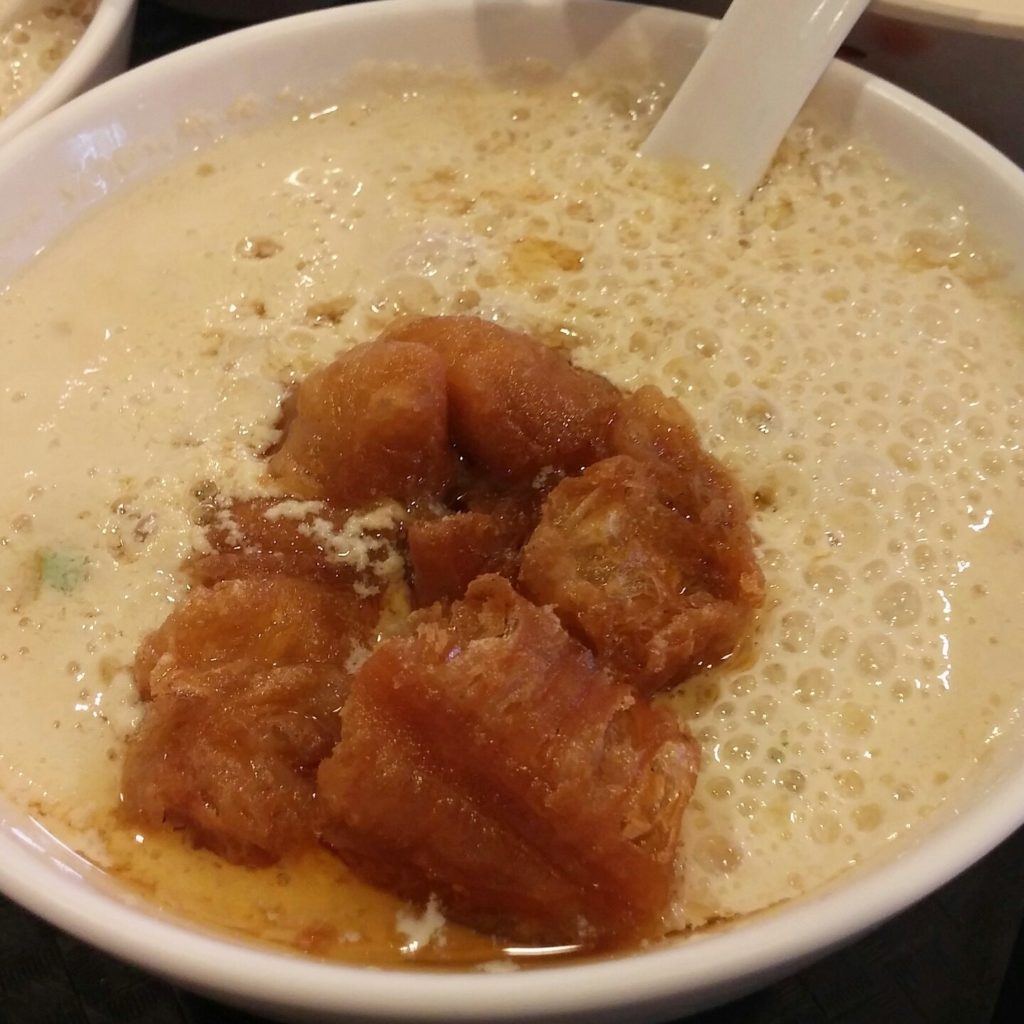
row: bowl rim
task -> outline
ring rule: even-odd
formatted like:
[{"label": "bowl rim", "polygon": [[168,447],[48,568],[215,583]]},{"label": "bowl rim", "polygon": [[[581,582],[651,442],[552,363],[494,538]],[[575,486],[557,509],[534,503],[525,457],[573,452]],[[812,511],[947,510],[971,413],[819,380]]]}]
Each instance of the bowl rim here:
[{"label": "bowl rim", "polygon": [[1018,5],[1017,10],[991,10],[986,8],[983,1],[973,3],[968,0],[873,0],[870,11],[879,15],[956,31],[995,36],[1024,39],[1024,6]]},{"label": "bowl rim", "polygon": [[91,84],[97,71],[115,50],[122,32],[127,29],[135,12],[136,0],[100,0],[93,16],[79,40],[66,57],[43,83],[0,121],[0,147],[28,126],[80,93]]},{"label": "bowl rim", "polygon": [[[23,906],[71,934],[183,986],[254,1007],[379,1020],[437,1021],[474,1020],[504,1021],[573,1016],[670,1005],[676,1012],[723,1001],[856,937],[919,900],[962,871],[1024,824],[1024,770],[1018,770],[949,822],[921,833],[923,841],[843,884],[747,919],[740,928],[704,932],[645,951],[605,960],[546,966],[538,970],[499,973],[370,968],[323,962],[210,933],[120,901],[85,883],[72,866],[44,859],[29,832],[0,807],[0,888]],[[36,153],[54,147],[75,125],[104,111],[136,104],[152,83],[180,76],[193,65],[210,66],[280,34],[281,20],[240,29],[165,56],[92,90],[24,133],[0,153],[0,179]],[[914,121],[921,121],[1013,193],[1024,209],[1024,172],[965,128],[904,91],[857,68],[835,61],[827,74]],[[315,11],[285,19],[296,34],[311,34],[336,21],[349,27],[383,18],[398,21],[424,8],[418,0],[377,0],[355,6]],[[612,0],[533,0],[531,7],[569,6],[632,8],[644,6]],[[434,0],[433,17],[479,9],[476,0]],[[665,16],[706,32],[707,18],[664,9]]]}]

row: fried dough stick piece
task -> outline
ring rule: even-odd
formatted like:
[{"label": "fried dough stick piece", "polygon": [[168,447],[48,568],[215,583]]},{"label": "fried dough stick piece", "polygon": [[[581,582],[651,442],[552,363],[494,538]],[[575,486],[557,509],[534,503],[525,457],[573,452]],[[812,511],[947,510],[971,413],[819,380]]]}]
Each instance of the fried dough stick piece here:
[{"label": "fried dough stick piece", "polygon": [[660,491],[669,504],[687,520],[702,527],[708,565],[715,575],[713,593],[753,610],[764,601],[764,578],[756,557],[748,506],[734,479],[722,463],[702,448],[694,421],[680,404],[652,386],[646,386],[625,397],[612,429],[611,446],[615,454],[628,455],[648,465],[657,476]]},{"label": "fried dough stick piece", "polygon": [[573,366],[561,353],[547,347],[526,334],[514,332],[492,322],[468,316],[422,318],[400,321],[385,330],[381,337],[390,341],[417,342],[441,354],[447,369],[451,435],[458,449],[479,469],[502,481],[529,482],[545,469],[561,475],[576,472],[608,453],[609,428],[621,398],[617,389],[604,378]]},{"label": "fried dough stick piece", "polygon": [[349,675],[344,666],[357,644],[369,643],[376,624],[378,603],[314,581],[269,576],[229,581],[196,591],[145,641],[136,658],[138,690],[150,701],[140,730],[129,740],[122,777],[123,808],[130,817],[153,825],[166,824],[186,831],[192,842],[239,864],[271,864],[288,848],[313,841],[315,770],[337,740],[340,730],[338,710],[342,705]]},{"label": "fried dough stick piece", "polygon": [[416,607],[424,607],[441,600],[454,600],[462,596],[468,586],[477,576],[494,573],[513,578],[517,572],[519,550],[525,538],[523,532],[492,515],[476,512],[461,512],[437,519],[410,523],[407,531],[408,561],[412,571],[413,596]]},{"label": "fried dough stick piece", "polygon": [[422,613],[413,634],[380,644],[355,675],[342,714],[342,739],[318,774],[318,800],[323,810],[322,837],[353,869],[405,897],[422,901],[436,893],[449,917],[491,933],[529,943],[577,943],[588,948],[608,947],[662,933],[681,816],[695,784],[699,748],[673,717],[636,699],[632,690],[595,665],[592,654],[566,634],[555,616],[519,597],[505,579],[491,575],[474,580],[462,602]]},{"label": "fried dough stick piece", "polygon": [[359,597],[351,590],[332,587],[315,581],[279,576],[224,581],[210,588],[198,588],[145,639],[136,654],[134,670],[138,692],[146,700],[172,687],[181,688],[173,679],[183,671],[200,670],[239,661],[256,666],[295,665],[305,663],[344,665],[356,645],[371,635],[380,611],[379,601]]},{"label": "fried dough stick piece", "polygon": [[436,352],[424,345],[379,341],[359,345],[339,355],[333,362],[305,378],[297,388],[281,446],[269,459],[270,470],[287,492],[301,498],[326,498],[340,508],[359,509],[389,497],[405,505],[440,496],[450,480],[455,463],[449,446],[445,364]]},{"label": "fried dough stick piece", "polygon": [[751,608],[735,597],[739,585],[727,579],[732,563],[719,564],[721,546],[713,528],[680,514],[664,499],[654,467],[622,455],[595,463],[580,476],[563,480],[547,497],[540,523],[524,548],[519,582],[521,590],[536,603],[552,606],[570,632],[582,639],[613,672],[647,694],[672,684],[730,654],[745,633]]},{"label": "fried dough stick piece", "polygon": [[341,706],[348,673],[333,665],[270,666],[240,660],[221,667],[176,673],[173,688],[151,703],[141,727],[128,744],[122,779],[122,807],[135,820],[184,830],[194,845],[209,849],[233,863],[254,866],[273,864],[284,852],[313,842],[315,772],[320,761],[329,754],[340,733],[337,710]]},{"label": "fried dough stick piece", "polygon": [[440,600],[452,601],[462,597],[469,584],[479,575],[495,573],[514,581],[518,573],[521,548],[539,520],[543,490],[528,485],[497,491],[480,480],[469,480],[449,501],[464,510],[436,519],[410,521],[407,530],[408,563],[411,570],[415,607],[424,607]]},{"label": "fried dough stick piece", "polygon": [[[440,353],[446,363],[451,436],[463,458],[462,477],[446,497],[459,511],[439,519],[425,519],[409,524],[408,541],[414,596],[419,606],[460,597],[475,576],[492,572],[515,578],[520,549],[538,517],[543,491],[565,474],[575,472],[606,453],[610,428],[620,397],[616,388],[599,376],[576,368],[562,355],[530,337],[475,317],[421,317],[395,323],[380,336],[385,342],[403,341],[426,345]],[[512,491],[494,500],[496,487],[506,490],[511,485]]]},{"label": "fried dough stick piece", "polygon": [[[362,569],[337,556],[332,549],[332,536],[336,537],[350,517],[347,512],[336,510],[326,501],[299,502],[287,497],[234,500],[214,514],[206,529],[206,539],[211,550],[191,557],[185,565],[193,581],[209,586],[223,580],[274,574],[287,575],[350,586],[358,581],[369,587],[377,585],[371,564]],[[370,562],[376,554],[383,559],[397,541],[398,527],[392,521],[372,533],[376,549],[369,557]]]}]

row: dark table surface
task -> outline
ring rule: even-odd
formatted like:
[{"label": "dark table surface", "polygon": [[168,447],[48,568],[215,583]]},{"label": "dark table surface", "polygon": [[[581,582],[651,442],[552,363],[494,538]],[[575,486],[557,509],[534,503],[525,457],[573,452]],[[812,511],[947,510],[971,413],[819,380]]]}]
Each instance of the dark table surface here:
[{"label": "dark table surface", "polygon": [[[855,943],[774,986],[726,1006],[687,1019],[692,1024],[938,1024],[1019,1024],[1024,1015],[1024,828],[972,868],[928,898]],[[259,1024],[261,1018],[210,1002],[118,961],[62,933],[0,896],[0,1024]],[[150,0],[141,0],[132,51],[133,65],[236,26],[230,23],[185,14]]]}]

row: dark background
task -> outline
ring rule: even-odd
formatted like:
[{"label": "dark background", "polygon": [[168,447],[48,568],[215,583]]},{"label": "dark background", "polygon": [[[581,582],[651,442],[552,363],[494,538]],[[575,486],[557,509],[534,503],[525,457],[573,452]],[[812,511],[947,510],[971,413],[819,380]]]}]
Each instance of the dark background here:
[{"label": "dark background", "polygon": [[[688,1019],[689,1024],[990,1024],[1019,1024],[1024,1015],[1024,828],[963,875],[858,942],[774,986],[734,1003]],[[260,1018],[199,998],[118,961],[62,933],[0,896],[0,1024],[259,1024]],[[159,55],[234,27],[232,23],[190,15],[151,0],[141,0],[132,50],[131,64],[140,64]]]}]

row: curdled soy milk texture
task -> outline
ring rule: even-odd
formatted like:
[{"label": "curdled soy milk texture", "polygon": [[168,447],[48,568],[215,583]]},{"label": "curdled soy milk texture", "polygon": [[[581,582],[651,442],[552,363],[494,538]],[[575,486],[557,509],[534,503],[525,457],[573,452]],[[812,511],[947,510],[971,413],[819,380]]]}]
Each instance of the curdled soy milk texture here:
[{"label": "curdled soy milk texture", "polygon": [[0,119],[8,114],[41,86],[73,49],[90,22],[99,0],[28,0],[17,5],[17,19],[5,22],[9,4],[0,0]]},{"label": "curdled soy milk texture", "polygon": [[634,156],[661,102],[657,85],[561,76],[529,66],[487,83],[452,73],[377,69],[346,94],[214,146],[103,210],[34,262],[0,302],[6,478],[0,520],[3,592],[0,781],[21,800],[85,830],[77,842],[102,861],[104,831],[87,831],[116,800],[119,742],[138,718],[129,669],[136,644],[184,592],[177,565],[202,534],[194,522],[211,489],[250,495],[268,488],[259,454],[270,442],[283,388],[344,347],[371,337],[397,314],[475,312],[536,333],[626,389],[652,382],[677,396],[696,417],[706,444],[735,471],[751,501],[770,597],[747,650],[669,697],[703,744],[702,776],[685,824],[677,921],[692,925],[769,906],[873,857],[939,807],[968,799],[966,786],[1019,727],[1024,639],[1021,623],[1024,363],[1024,310],[1002,281],[997,259],[978,252],[965,210],[889,173],[876,157],[808,113],[790,135],[764,187],[740,212],[710,182]]}]

